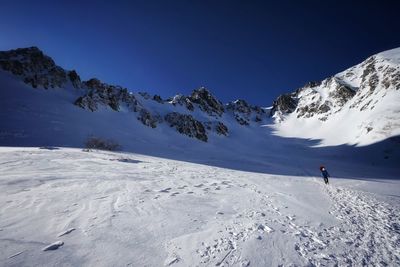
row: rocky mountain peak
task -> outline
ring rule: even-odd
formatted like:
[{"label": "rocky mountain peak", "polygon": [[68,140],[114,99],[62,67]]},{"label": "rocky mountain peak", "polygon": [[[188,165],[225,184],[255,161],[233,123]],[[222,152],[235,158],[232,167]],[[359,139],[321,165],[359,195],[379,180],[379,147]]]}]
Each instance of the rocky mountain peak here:
[{"label": "rocky mountain peak", "polygon": [[45,89],[58,87],[59,88],[63,87],[69,79],[76,88],[80,87],[80,76],[74,71],[66,71],[62,68],[56,65],[53,59],[45,54],[37,47],[33,46],[34,47],[22,48],[0,52],[0,68],[20,77],[25,83],[30,84],[33,88],[42,87]]},{"label": "rocky mountain peak", "polygon": [[122,104],[126,105],[129,108],[136,111],[137,107],[139,104],[135,97],[129,93],[127,89],[120,86],[115,85],[111,85],[101,82],[98,78],[93,78],[89,80],[82,83],[84,88],[87,89],[87,93],[80,97],[75,101],[75,105],[88,110],[94,111],[98,110],[100,106],[107,106],[116,111],[120,110]]},{"label": "rocky mountain peak", "polygon": [[175,106],[175,105],[179,105],[184,106],[189,110],[192,111],[194,110],[194,106],[192,102],[189,97],[185,96],[181,94],[178,94],[174,96],[169,102]]},{"label": "rocky mountain peak", "polygon": [[212,95],[210,91],[204,87],[200,87],[199,89],[194,90],[189,98],[190,101],[194,103],[199,104],[198,105],[202,111],[206,112],[210,115],[216,115],[221,116],[224,111],[224,107],[221,101],[219,101],[216,97]]},{"label": "rocky mountain peak", "polygon": [[326,121],[330,117],[347,108],[363,111],[368,109],[372,110],[375,106],[386,94],[387,90],[400,90],[400,68],[399,49],[394,49],[369,57],[361,63],[333,76],[327,78],[320,82],[310,82],[292,93],[279,96],[274,102],[270,114],[280,121],[290,114],[295,113],[297,118],[309,118],[314,117],[322,121]]},{"label": "rocky mountain peak", "polygon": [[283,113],[291,113],[295,110],[297,106],[297,102],[298,102],[296,98],[297,97],[297,93],[293,93],[289,94],[283,94],[279,96],[278,97],[273,103],[272,109],[271,110],[271,114],[275,114],[274,113],[279,111]]},{"label": "rocky mountain peak", "polygon": [[259,122],[262,121],[263,117],[265,114],[265,110],[258,106],[252,106],[245,101],[246,100],[239,99],[234,101],[227,103],[226,105],[226,109],[231,112],[232,112],[237,122],[242,125],[249,125],[251,121]]}]

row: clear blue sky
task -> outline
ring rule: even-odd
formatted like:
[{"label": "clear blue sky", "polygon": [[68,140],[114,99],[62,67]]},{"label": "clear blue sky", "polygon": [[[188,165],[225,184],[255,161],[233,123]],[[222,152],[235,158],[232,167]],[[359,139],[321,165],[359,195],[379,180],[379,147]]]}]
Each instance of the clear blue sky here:
[{"label": "clear blue sky", "polygon": [[199,86],[206,86],[223,102],[243,98],[254,104],[267,106],[281,93],[293,91],[310,80],[321,80],[361,61],[372,54],[400,46],[399,1],[202,1],[192,0],[178,1],[171,0],[159,1],[85,1],[63,0],[45,1],[0,1],[0,50],[5,50],[36,45],[52,58],[61,66],[67,69],[76,69],[83,79],[94,77],[109,83],[122,85],[134,91],[145,91],[167,97],[179,92],[187,94]]}]

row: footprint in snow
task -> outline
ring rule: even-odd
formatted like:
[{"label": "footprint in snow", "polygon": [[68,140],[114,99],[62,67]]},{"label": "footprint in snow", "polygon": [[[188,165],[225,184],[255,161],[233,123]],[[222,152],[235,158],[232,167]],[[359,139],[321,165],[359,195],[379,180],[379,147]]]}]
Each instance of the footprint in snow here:
[{"label": "footprint in snow", "polygon": [[295,215],[291,216],[286,216],[287,219],[291,221],[295,220]]},{"label": "footprint in snow", "polygon": [[186,185],[178,187],[178,189],[184,189],[188,186]]},{"label": "footprint in snow", "polygon": [[259,224],[257,228],[257,230],[261,231],[259,232],[264,232],[269,233],[273,231],[273,229],[272,229],[266,225],[260,224]]},{"label": "footprint in snow", "polygon": [[180,257],[174,253],[174,254],[167,258],[165,261],[164,265],[166,266],[170,266],[180,261]]},{"label": "footprint in snow", "polygon": [[168,193],[169,193],[169,191],[173,188],[164,188],[166,189],[159,190],[159,192]]}]

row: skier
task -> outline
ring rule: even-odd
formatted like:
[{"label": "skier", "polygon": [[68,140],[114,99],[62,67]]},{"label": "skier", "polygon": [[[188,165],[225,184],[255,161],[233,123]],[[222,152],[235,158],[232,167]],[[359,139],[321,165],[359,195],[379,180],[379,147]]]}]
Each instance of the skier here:
[{"label": "skier", "polygon": [[322,175],[324,179],[325,184],[329,184],[328,176],[329,178],[330,176],[325,167],[324,166],[320,166],[320,170]]}]

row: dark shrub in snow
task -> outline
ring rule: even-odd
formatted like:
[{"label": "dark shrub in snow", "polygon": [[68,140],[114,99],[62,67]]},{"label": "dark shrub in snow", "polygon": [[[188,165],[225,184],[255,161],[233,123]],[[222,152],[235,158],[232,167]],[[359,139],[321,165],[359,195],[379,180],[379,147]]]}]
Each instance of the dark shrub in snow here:
[{"label": "dark shrub in snow", "polygon": [[86,140],[85,145],[85,147],[88,149],[95,149],[113,151],[120,150],[121,148],[121,146],[116,142],[112,140],[108,139],[103,139],[98,137],[92,136],[91,136]]}]

